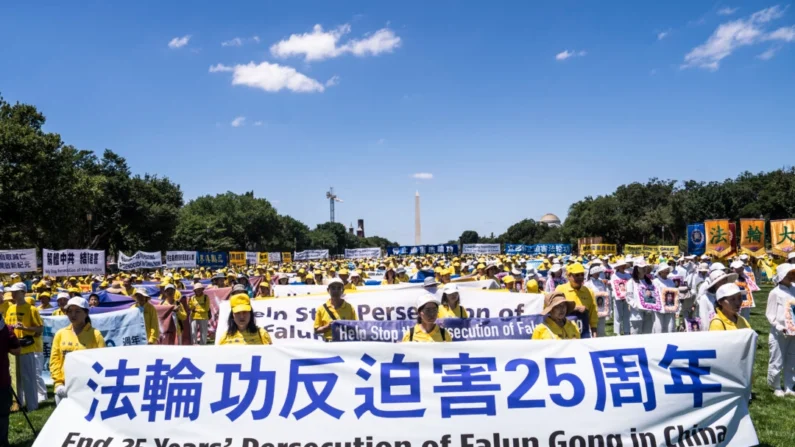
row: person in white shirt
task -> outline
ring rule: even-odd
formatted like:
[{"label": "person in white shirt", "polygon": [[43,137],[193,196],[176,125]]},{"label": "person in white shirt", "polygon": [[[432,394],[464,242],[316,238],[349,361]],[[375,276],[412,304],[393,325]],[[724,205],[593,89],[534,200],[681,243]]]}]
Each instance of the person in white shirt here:
[{"label": "person in white shirt", "polygon": [[[788,334],[786,323],[787,307],[795,305],[795,295],[792,288],[795,281],[795,264],[784,263],[778,266],[774,281],[778,285],[769,293],[765,315],[771,325],[769,335],[769,351],[768,384],[774,391],[774,396],[781,397],[788,395],[795,395],[795,336]],[[782,370],[784,377],[783,390],[780,382]]]},{"label": "person in white shirt", "polygon": [[654,294],[654,290],[653,281],[650,276],[651,268],[642,257],[634,261],[632,278],[627,284],[627,299],[630,310],[630,333],[633,335],[652,333],[655,319],[653,312],[647,310],[641,305],[641,301],[646,293]]},{"label": "person in white shirt", "polygon": [[[609,291],[606,282],[603,277],[604,268],[598,260],[590,264],[588,271],[588,278],[584,285],[594,293],[594,298],[597,304],[597,309],[600,311],[602,307],[606,307],[609,311],[610,307],[609,302],[610,302]],[[605,324],[607,315],[603,316],[600,315],[598,320],[597,333],[598,337],[605,337]],[[598,305],[600,304],[597,294],[601,294],[602,306]]]},{"label": "person in white shirt", "polygon": [[676,283],[668,276],[671,272],[671,267],[666,263],[662,263],[658,265],[654,285],[661,297],[661,310],[654,312],[655,320],[652,333],[670,333],[675,332],[675,323],[676,309],[670,310],[666,310],[666,302],[665,289],[678,289]]},{"label": "person in white shirt", "polygon": [[614,272],[611,277],[611,287],[614,300],[613,320],[614,326],[613,330],[615,335],[630,335],[630,312],[627,301],[627,288],[632,279],[632,274],[625,272],[628,265],[625,259],[621,259],[613,266]]},{"label": "person in white shirt", "polygon": [[737,275],[733,273],[726,273],[724,269],[718,268],[709,273],[709,277],[705,280],[700,289],[700,294],[697,299],[698,307],[698,316],[700,320],[700,325],[701,331],[709,331],[709,323],[715,317],[716,299],[716,291],[722,285],[729,283],[734,283],[737,279]]},{"label": "person in white shirt", "polygon": [[[749,294],[752,298],[751,300],[753,303],[753,293],[755,285],[752,279],[749,278],[746,273],[745,264],[739,260],[731,262],[730,267],[731,271],[738,275],[737,285],[740,287],[743,293],[743,299],[745,302]],[[741,316],[746,319],[750,319],[751,307],[742,307],[740,313]],[[755,305],[751,306],[755,308]]]}]

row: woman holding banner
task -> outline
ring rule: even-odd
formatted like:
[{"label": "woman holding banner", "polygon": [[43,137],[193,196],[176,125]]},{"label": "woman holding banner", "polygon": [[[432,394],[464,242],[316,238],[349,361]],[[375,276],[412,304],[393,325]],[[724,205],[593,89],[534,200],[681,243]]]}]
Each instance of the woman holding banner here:
[{"label": "woman holding banner", "polygon": [[70,321],[70,325],[57,331],[53,339],[49,363],[51,376],[53,380],[56,406],[63,399],[67,397],[67,391],[65,386],[64,365],[65,358],[69,353],[80,350],[101,348],[105,348],[105,341],[99,330],[92,328],[90,319],[88,302],[84,298],[74,297],[69,300],[66,306],[66,313]]},{"label": "woman holding banner", "polygon": [[469,317],[467,310],[460,305],[460,295],[458,286],[454,284],[448,284],[442,289],[441,306],[439,312],[438,318],[460,318],[464,319]]},{"label": "woman holding banner", "polygon": [[678,287],[674,281],[668,276],[671,272],[671,266],[667,263],[660,263],[657,268],[656,277],[653,281],[656,289],[660,295],[661,299],[661,306],[659,311],[654,311],[655,321],[653,326],[652,333],[670,333],[675,332],[675,318],[678,306]]},{"label": "woman holding banner", "polygon": [[[256,295],[253,300],[261,300],[272,299],[274,298],[271,284],[263,279],[258,286]],[[311,276],[307,276],[307,280],[313,277]]]},{"label": "woman holding banner", "polygon": [[253,314],[250,299],[245,292],[234,294],[230,299],[231,310],[228,317],[227,326],[227,331],[218,345],[272,345],[271,338],[267,330],[256,325],[256,320]]},{"label": "woman holding banner", "polygon": [[567,300],[564,292],[555,292],[545,295],[544,308],[541,314],[545,316],[544,321],[536,326],[532,335],[532,340],[559,340],[580,339],[580,334],[579,329],[575,323],[565,317],[575,309],[575,302]]},{"label": "woman holding banner", "polygon": [[599,261],[593,261],[588,268],[588,278],[584,285],[593,292],[596,302],[599,315],[597,330],[597,336],[602,337],[606,336],[605,329],[606,319],[609,314],[610,305],[609,292],[606,282],[603,278],[604,268]]},{"label": "woman holding banner", "polygon": [[452,341],[451,334],[445,329],[436,324],[439,312],[439,307],[440,303],[434,294],[427,293],[422,295],[418,298],[416,309],[418,314],[417,324],[404,334],[402,342],[448,342]]}]

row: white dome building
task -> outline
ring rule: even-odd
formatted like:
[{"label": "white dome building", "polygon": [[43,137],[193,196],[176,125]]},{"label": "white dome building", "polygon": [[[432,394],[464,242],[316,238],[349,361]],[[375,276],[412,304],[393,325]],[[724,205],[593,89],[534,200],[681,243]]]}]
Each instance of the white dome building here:
[{"label": "white dome building", "polygon": [[551,213],[548,213],[541,217],[540,222],[544,223],[550,226],[551,227],[560,227],[561,225],[561,220],[555,215]]}]

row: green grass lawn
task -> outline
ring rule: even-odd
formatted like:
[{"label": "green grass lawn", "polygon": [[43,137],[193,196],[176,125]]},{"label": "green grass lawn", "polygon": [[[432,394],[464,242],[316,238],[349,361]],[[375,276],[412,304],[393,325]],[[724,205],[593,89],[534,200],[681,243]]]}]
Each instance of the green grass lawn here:
[{"label": "green grass lawn", "polygon": [[[762,291],[755,294],[757,307],[752,310],[750,324],[759,335],[754,370],[753,390],[755,397],[750,406],[752,419],[762,446],[771,446],[780,447],[795,446],[795,397],[775,398],[767,386],[768,344],[769,324],[764,315],[767,298],[770,286],[765,286]],[[18,412],[10,416],[9,438],[12,447],[28,447],[32,445],[34,437],[22,413]],[[52,389],[50,389],[50,399],[37,410],[28,414],[37,431],[41,429],[55,407],[52,397]],[[612,323],[608,321],[607,330],[611,334]]]}]

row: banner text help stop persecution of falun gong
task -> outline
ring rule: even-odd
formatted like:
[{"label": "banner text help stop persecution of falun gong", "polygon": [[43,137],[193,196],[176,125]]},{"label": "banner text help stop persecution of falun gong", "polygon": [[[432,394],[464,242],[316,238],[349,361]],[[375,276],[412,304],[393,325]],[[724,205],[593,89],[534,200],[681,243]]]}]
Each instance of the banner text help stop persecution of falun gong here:
[{"label": "banner text help stop persecution of falun gong", "polygon": [[751,329],[723,332],[682,333],[565,341],[475,341],[455,343],[337,343],[285,342],[271,346],[175,347],[161,346],[127,347],[73,352],[66,359],[67,398],[58,406],[36,440],[34,446],[147,447],[167,446],[264,447],[482,447],[715,445],[743,447],[759,443],[747,409],[756,335]]}]

